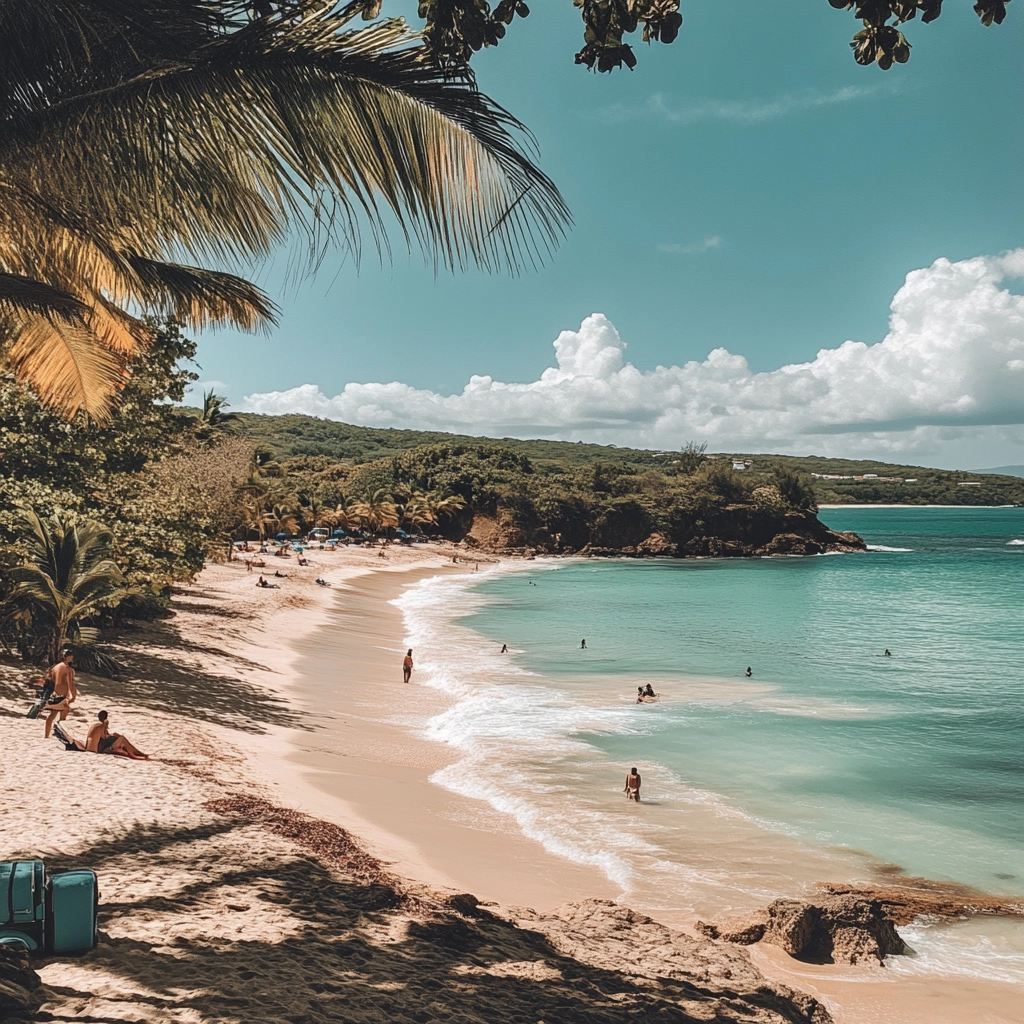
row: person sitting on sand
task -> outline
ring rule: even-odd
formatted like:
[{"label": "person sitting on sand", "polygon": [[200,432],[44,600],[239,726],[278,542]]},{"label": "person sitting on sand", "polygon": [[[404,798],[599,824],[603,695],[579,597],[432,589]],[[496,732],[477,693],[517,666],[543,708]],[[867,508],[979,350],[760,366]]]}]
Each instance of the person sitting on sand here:
[{"label": "person sitting on sand", "polygon": [[629,799],[639,802],[640,798],[641,777],[636,768],[634,766],[626,777],[624,791]]},{"label": "person sitting on sand", "polygon": [[301,566],[308,566],[309,564],[308,560],[303,556],[300,555],[298,559],[298,564]]},{"label": "person sitting on sand", "polygon": [[42,710],[47,713],[44,729],[44,737],[49,738],[55,721],[59,717],[61,722],[65,721],[70,711],[70,705],[77,699],[78,693],[75,681],[75,672],[73,667],[74,655],[72,651],[64,650],[61,661],[51,667],[47,674],[53,683],[53,691]]},{"label": "person sitting on sand", "polygon": [[91,726],[87,735],[85,749],[92,752],[112,754],[127,757],[131,759],[149,759],[149,755],[143,754],[122,735],[109,733],[108,712],[102,709],[98,714],[98,721]]},{"label": "person sitting on sand", "polygon": [[405,683],[409,683],[414,664],[412,655],[413,653],[412,649],[408,649],[403,661],[403,680]]},{"label": "person sitting on sand", "polygon": [[280,578],[288,578],[286,574],[284,574],[279,571],[275,571],[275,577]]}]

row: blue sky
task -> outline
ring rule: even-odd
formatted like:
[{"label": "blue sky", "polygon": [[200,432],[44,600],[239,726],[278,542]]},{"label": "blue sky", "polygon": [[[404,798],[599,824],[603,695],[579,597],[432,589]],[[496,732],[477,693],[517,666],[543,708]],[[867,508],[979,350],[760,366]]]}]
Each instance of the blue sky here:
[{"label": "blue sky", "polygon": [[[912,60],[887,72],[855,65],[847,44],[858,23],[823,0],[723,3],[683,0],[685,25],[673,46],[638,46],[638,68],[597,77],[572,63],[581,27],[571,0],[542,0],[525,21],[516,21],[502,45],[476,56],[480,86],[531,126],[541,147],[542,165],[560,186],[573,212],[576,226],[548,266],[517,279],[475,272],[434,275],[417,253],[382,267],[369,257],[359,269],[331,259],[315,279],[287,289],[283,281],[284,257],[257,276],[283,307],[280,326],[269,338],[217,331],[200,339],[202,374],[241,408],[246,396],[312,385],[329,399],[354,382],[400,382],[416,393],[460,394],[473,374],[509,382],[535,382],[553,364],[552,341],[596,312],[604,314],[619,340],[582,340],[579,352],[628,345],[623,361],[643,372],[703,360],[717,347],[742,356],[753,375],[808,361],[850,339],[871,344],[886,338],[891,303],[909,272],[1024,246],[1024,204],[1021,200],[1024,13],[1010,9],[1005,25],[984,29],[966,2],[948,5],[934,25],[909,24]],[[903,450],[923,462],[984,465],[1024,459],[1012,389],[990,416],[975,409],[972,423],[914,412],[910,420],[854,426],[793,424],[766,433],[763,448],[888,455]],[[443,401],[310,405],[308,388],[287,404],[249,401],[248,408],[302,409],[382,424],[599,439],[656,446],[671,442],[671,430],[645,434],[617,425],[631,413],[582,407],[580,424],[508,413],[428,412]],[[743,432],[720,427],[741,413],[724,398],[715,405],[734,414],[716,425],[691,417],[672,427],[685,433],[704,428],[713,447],[746,440]],[[995,329],[1004,348],[1012,343],[1014,310]],[[994,289],[1021,292],[1021,282],[1008,278]]]}]

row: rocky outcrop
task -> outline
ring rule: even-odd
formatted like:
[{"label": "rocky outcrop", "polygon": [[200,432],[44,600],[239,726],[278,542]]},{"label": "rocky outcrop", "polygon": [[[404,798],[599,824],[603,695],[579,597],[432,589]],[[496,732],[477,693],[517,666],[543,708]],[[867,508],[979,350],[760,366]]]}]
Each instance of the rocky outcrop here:
[{"label": "rocky outcrop", "polygon": [[510,912],[515,924],[543,934],[561,955],[609,972],[620,972],[659,986],[682,986],[675,998],[676,1005],[689,1014],[688,1020],[786,1021],[795,1024],[831,1024],[832,1019],[823,1005],[811,996],[766,980],[744,951],[701,940],[672,929],[629,908],[607,900],[590,900],[567,904],[546,915],[518,908]]},{"label": "rocky outcrop", "polygon": [[1024,899],[996,897],[968,887],[917,878],[907,878],[897,884],[872,886],[823,883],[818,886],[819,895],[811,901],[778,899],[766,908],[748,915],[712,923],[697,922],[697,930],[710,939],[747,946],[761,941],[779,946],[796,959],[811,963],[882,964],[885,957],[910,952],[895,928],[922,916],[944,920],[959,920],[976,915],[1024,916]]},{"label": "rocky outcrop", "polygon": [[40,978],[31,966],[27,953],[0,946],[0,1020],[17,1019],[19,1015],[32,1013],[41,1001],[39,992],[40,986]]},{"label": "rocky outcrop", "polygon": [[881,901],[850,894],[826,896],[814,902],[791,900],[776,900],[761,913],[735,921],[727,921],[717,925],[699,924],[700,931],[709,937],[740,944],[750,944],[761,941],[778,946],[794,958],[808,963],[881,964],[886,956],[904,954],[907,948]]},{"label": "rocky outcrop", "polygon": [[877,902],[887,916],[898,925],[908,924],[918,917],[927,916],[944,920],[958,920],[975,916],[1024,917],[1024,898],[994,896],[970,887],[920,878],[906,877],[899,882],[887,885],[860,886],[838,883],[821,883],[818,889],[828,898],[852,897]]}]

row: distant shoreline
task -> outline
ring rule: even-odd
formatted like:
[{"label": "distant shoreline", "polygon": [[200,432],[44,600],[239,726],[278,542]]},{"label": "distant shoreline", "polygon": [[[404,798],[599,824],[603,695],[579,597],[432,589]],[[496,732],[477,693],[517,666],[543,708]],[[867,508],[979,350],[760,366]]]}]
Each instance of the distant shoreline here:
[{"label": "distant shoreline", "polygon": [[1013,504],[993,505],[932,504],[894,503],[890,504],[874,503],[841,503],[837,504],[820,504],[817,509],[822,510],[830,509],[867,508],[889,509],[900,508],[909,508],[913,509],[928,508],[959,509],[976,509],[987,508],[996,509],[1021,507]]}]

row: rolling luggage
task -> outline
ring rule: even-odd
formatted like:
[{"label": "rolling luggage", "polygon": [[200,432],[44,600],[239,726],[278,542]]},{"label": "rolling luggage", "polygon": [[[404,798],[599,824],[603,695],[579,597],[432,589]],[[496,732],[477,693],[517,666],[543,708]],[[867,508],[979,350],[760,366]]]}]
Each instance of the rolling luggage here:
[{"label": "rolling luggage", "polygon": [[47,884],[46,944],[47,952],[58,953],[85,952],[95,948],[97,941],[97,924],[98,890],[95,872],[88,870],[73,870],[52,874]]},{"label": "rolling luggage", "polygon": [[35,952],[44,949],[46,905],[45,868],[41,860],[0,862],[0,944]]}]

